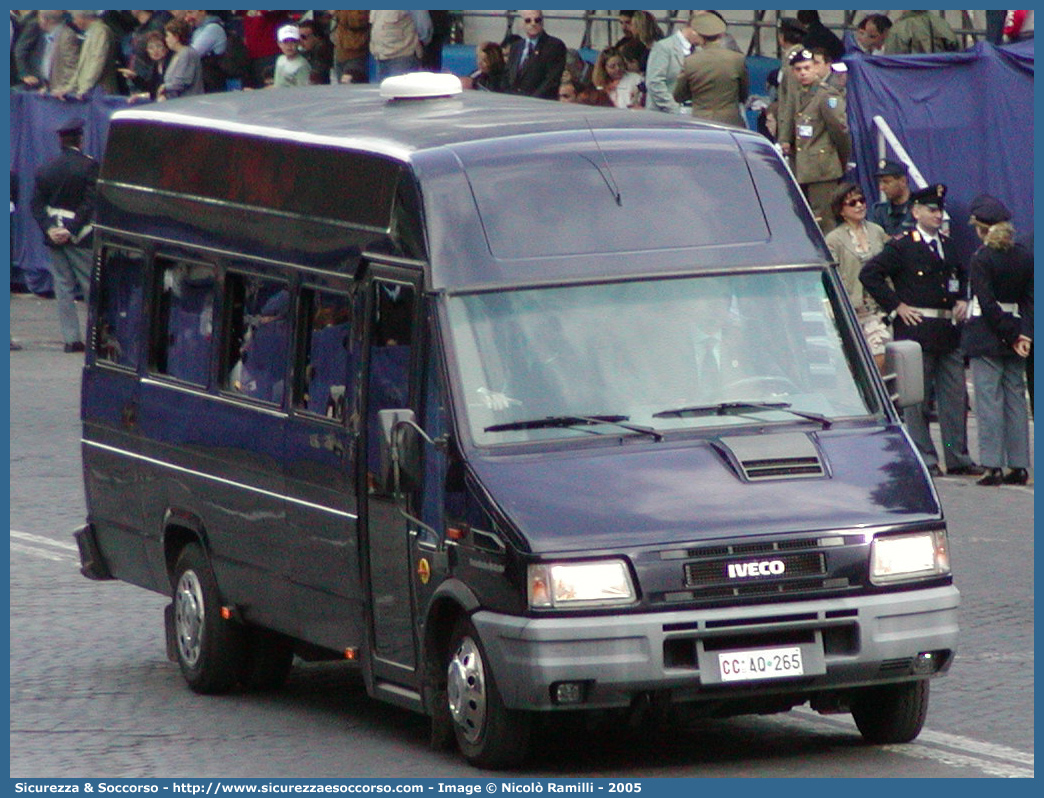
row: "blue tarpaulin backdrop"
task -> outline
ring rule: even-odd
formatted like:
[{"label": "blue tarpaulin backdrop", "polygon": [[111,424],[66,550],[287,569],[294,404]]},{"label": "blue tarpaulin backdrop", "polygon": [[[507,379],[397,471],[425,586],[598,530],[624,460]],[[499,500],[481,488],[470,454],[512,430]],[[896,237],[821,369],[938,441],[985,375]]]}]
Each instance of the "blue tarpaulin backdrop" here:
[{"label": "blue tarpaulin backdrop", "polygon": [[[877,196],[872,176],[876,162],[877,134],[872,119],[875,114],[885,118],[928,181],[948,184],[947,206],[952,218],[951,232],[964,258],[970,257],[978,242],[966,224],[968,203],[982,191],[999,197],[1013,210],[1015,224],[1024,235],[1033,229],[1033,102],[1034,46],[1031,41],[999,48],[981,43],[966,52],[915,56],[849,56],[848,109],[857,172],[869,196]],[[64,102],[21,92],[11,92],[11,169],[18,174],[20,202],[12,221],[13,267],[22,270],[26,287],[38,293],[50,290],[47,254],[39,231],[28,212],[35,170],[58,153],[56,130],[73,117],[83,117],[87,122],[84,150],[100,159],[111,112],[126,105],[126,98],[98,95],[83,103]],[[444,68],[464,76],[474,68],[474,47],[449,46],[444,54]],[[773,59],[749,58],[754,92],[761,93],[765,73],[776,63]]]},{"label": "blue tarpaulin backdrop", "polygon": [[946,206],[951,218],[951,234],[964,259],[968,259],[979,243],[967,222],[969,202],[979,193],[989,193],[1001,199],[1012,211],[1019,236],[1032,232],[1033,210],[1034,44],[1030,41],[1000,48],[981,42],[965,52],[910,56],[867,56],[856,54],[844,57],[849,68],[848,115],[858,173],[869,196],[878,197],[873,178],[877,148],[877,133],[872,117],[882,115],[928,182],[947,184]]}]

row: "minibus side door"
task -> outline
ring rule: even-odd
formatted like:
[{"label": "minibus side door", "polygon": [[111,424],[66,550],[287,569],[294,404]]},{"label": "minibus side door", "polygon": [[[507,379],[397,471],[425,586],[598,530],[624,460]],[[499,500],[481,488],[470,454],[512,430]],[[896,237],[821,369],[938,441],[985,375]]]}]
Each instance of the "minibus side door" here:
[{"label": "minibus side door", "polygon": [[364,558],[368,565],[372,634],[372,664],[374,677],[412,683],[416,659],[416,645],[410,531],[389,487],[386,473],[382,475],[381,436],[378,418],[379,410],[411,408],[415,410],[420,392],[412,375],[416,373],[422,328],[418,320],[419,274],[411,270],[374,266],[366,288],[368,294],[364,389],[360,416],[363,435],[359,450],[360,504],[365,524]]}]

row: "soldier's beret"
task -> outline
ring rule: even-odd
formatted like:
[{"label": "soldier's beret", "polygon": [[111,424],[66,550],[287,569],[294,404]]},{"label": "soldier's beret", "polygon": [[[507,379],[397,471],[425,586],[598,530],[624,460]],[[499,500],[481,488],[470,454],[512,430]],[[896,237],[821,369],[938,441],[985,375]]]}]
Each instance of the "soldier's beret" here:
[{"label": "soldier's beret", "polygon": [[976,197],[970,204],[969,210],[973,219],[985,225],[991,225],[1010,220],[1012,216],[1007,207],[998,199],[989,195],[983,194]]},{"label": "soldier's beret", "polygon": [[792,66],[801,62],[814,60],[812,51],[806,48],[798,49],[788,58],[788,64]]},{"label": "soldier's beret", "polygon": [[690,26],[698,35],[711,37],[718,36],[726,32],[726,23],[719,17],[712,13],[704,11],[693,15],[690,21]]},{"label": "soldier's beret", "polygon": [[945,184],[937,183],[911,193],[910,199],[912,203],[930,206],[934,206],[941,210],[944,206],[944,201],[947,190]]}]

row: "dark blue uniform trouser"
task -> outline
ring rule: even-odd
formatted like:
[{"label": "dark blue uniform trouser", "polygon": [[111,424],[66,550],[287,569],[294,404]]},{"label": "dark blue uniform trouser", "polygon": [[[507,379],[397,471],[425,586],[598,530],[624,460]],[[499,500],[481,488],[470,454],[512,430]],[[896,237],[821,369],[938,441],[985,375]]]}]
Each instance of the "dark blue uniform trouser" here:
[{"label": "dark blue uniform trouser", "polygon": [[[963,355],[957,350],[945,353],[922,351],[925,397],[934,396],[940,426],[946,469],[970,465],[974,463],[967,453],[967,436],[965,412],[967,396]],[[903,409],[903,416],[913,440],[927,465],[938,465],[939,458],[929,432],[926,401]]]}]

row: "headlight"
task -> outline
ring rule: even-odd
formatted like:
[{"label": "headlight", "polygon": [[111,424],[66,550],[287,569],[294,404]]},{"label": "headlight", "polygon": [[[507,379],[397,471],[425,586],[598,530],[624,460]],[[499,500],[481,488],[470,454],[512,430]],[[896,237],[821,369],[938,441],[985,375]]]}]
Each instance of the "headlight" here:
[{"label": "headlight", "polygon": [[870,581],[875,584],[887,584],[901,581],[918,579],[950,573],[947,534],[945,530],[874,538],[871,545],[870,564]]},{"label": "headlight", "polygon": [[626,564],[620,560],[558,564],[534,564],[528,566],[528,597],[530,607],[539,608],[562,607],[590,607],[625,604],[635,601],[635,593]]}]

